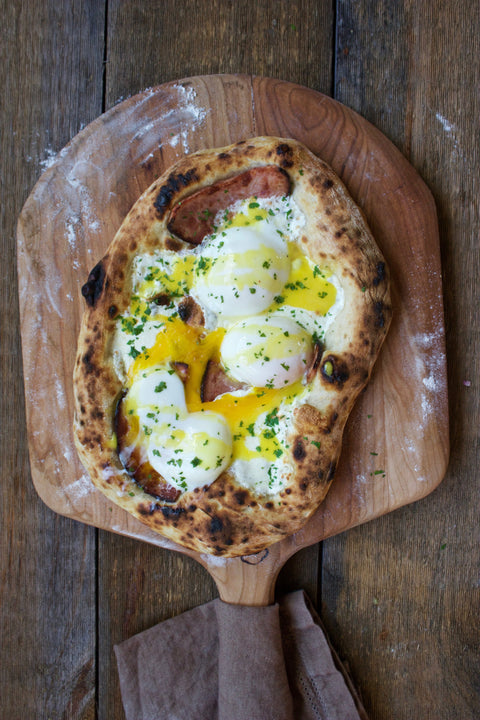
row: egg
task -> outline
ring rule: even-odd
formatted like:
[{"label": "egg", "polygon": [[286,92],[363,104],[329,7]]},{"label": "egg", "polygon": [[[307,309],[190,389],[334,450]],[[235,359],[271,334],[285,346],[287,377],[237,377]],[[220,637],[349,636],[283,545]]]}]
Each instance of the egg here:
[{"label": "egg", "polygon": [[160,366],[154,366],[135,376],[128,391],[128,397],[126,405],[127,411],[136,411],[142,421],[150,428],[158,421],[158,416],[162,416],[162,422],[178,414],[185,414],[187,410],[183,383],[177,374],[173,370]]},{"label": "egg", "polygon": [[275,298],[281,291],[289,275],[290,269],[287,243],[274,227],[264,220],[250,227],[227,227],[210,241],[194,268],[194,282],[190,293],[203,306],[220,317],[235,318],[244,317],[261,312],[271,305]]},{"label": "egg", "polygon": [[303,375],[312,357],[313,347],[311,335],[293,319],[286,316],[272,314],[255,316],[237,322],[226,332],[220,348],[221,359],[229,375],[239,381],[259,387],[280,388],[299,380]]},{"label": "egg", "polygon": [[152,467],[170,484],[182,490],[190,490],[212,483],[230,462],[232,451],[232,439],[229,425],[223,416],[211,411],[188,412],[183,382],[173,369],[155,366],[134,376],[125,399],[125,411],[127,415],[134,414],[138,420],[142,444],[146,449],[148,459]]},{"label": "egg", "polygon": [[148,443],[148,458],[151,466],[171,484],[183,490],[191,490],[211,484],[230,463],[232,451],[232,441],[230,429],[226,420],[219,414],[207,411],[188,414],[167,426],[163,425],[153,431]]}]

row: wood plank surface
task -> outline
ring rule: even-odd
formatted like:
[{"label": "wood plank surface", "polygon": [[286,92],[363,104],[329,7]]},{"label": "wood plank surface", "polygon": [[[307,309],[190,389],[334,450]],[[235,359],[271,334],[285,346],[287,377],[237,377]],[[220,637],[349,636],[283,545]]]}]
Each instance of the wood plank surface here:
[{"label": "wood plank surface", "polygon": [[0,143],[1,239],[4,264],[0,293],[1,445],[0,609],[2,633],[0,645],[0,718],[119,719],[123,717],[111,644],[212,597],[216,591],[207,573],[191,559],[108,533],[93,530],[50,512],[36,496],[29,476],[16,296],[15,224],[23,203],[49,159],[83,126],[124,97],[162,82],[200,73],[239,72],[282,78],[331,94],[358,111],[391,138],[420,172],[435,195],[440,222],[447,328],[452,452],[449,473],[438,489],[426,499],[322,544],[323,574],[318,545],[288,563],[278,583],[280,589],[306,588],[322,611],[333,644],[350,667],[371,719],[474,720],[480,716],[478,618],[478,470],[479,460],[478,179],[480,172],[477,143],[479,126],[478,71],[480,24],[478,4],[467,0],[459,11],[453,3],[336,3],[307,0],[296,3],[195,1],[136,3],[120,2],[4,0],[1,5],[4,37],[0,52],[3,63]]},{"label": "wood plank surface", "polygon": [[15,222],[30,189],[52,157],[85,124],[89,123],[102,109],[103,7],[93,2],[65,3],[2,3],[2,40],[0,54],[2,67],[1,142],[0,160],[2,269],[0,327],[1,421],[0,545],[1,549],[0,598],[2,636],[0,642],[0,717],[14,720],[25,718],[95,717],[96,632],[96,565],[95,530],[55,515],[37,497],[29,477],[23,396],[15,258]]},{"label": "wood plank surface", "polygon": [[478,91],[479,3],[463,2],[461,17],[452,3],[407,4],[355,3],[339,3],[335,96],[370,120],[392,140],[419,171],[434,194],[439,214],[445,296],[452,450],[449,471],[441,486],[428,499],[323,544],[322,617],[349,665],[371,717],[405,719],[475,718],[480,716],[478,619],[479,603],[478,461],[479,449],[478,271],[479,267],[478,198],[479,157],[478,146],[480,109]]}]

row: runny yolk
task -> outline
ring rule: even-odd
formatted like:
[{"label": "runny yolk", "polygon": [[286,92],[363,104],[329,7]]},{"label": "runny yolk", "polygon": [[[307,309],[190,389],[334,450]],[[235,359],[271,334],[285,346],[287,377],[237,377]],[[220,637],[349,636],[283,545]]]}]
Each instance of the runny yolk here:
[{"label": "runny yolk", "polygon": [[[274,461],[283,452],[279,443],[275,436],[275,427],[278,423],[275,411],[282,401],[294,398],[303,387],[300,381],[281,389],[253,388],[245,395],[226,393],[209,402],[202,402],[200,394],[201,382],[209,360],[219,360],[219,350],[225,331],[222,327],[206,335],[201,329],[186,324],[177,317],[164,318],[153,347],[139,355],[133,362],[128,374],[130,382],[137,376],[152,366],[179,362],[188,364],[188,371],[185,383],[185,398],[188,411],[193,412],[210,410],[224,416],[230,427],[233,440],[233,457],[247,459],[257,456],[259,451],[266,460]],[[263,412],[271,416],[266,428],[255,443],[254,423]]]}]

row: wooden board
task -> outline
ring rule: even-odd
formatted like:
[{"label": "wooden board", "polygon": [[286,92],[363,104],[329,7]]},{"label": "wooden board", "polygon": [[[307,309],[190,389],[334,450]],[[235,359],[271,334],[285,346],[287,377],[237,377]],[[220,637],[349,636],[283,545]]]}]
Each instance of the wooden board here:
[{"label": "wooden board", "polygon": [[[281,563],[296,550],[424,497],[441,482],[448,460],[448,425],[441,273],[436,213],[432,197],[417,173],[383,135],[348,108],[322,94],[294,84],[265,78],[224,75],[191,78],[150,89],[117,105],[78,134],[41,177],[24,206],[18,224],[18,272],[27,420],[32,476],[38,495],[55,511],[71,518],[165,547],[180,548],[151,531],[121,509],[112,505],[92,486],[77,457],[72,438],[73,399],[71,381],[79,326],[84,304],[80,289],[89,271],[101,257],[130,207],[149,183],[182,154],[263,134],[296,138],[332,165],[364,212],[392,271],[394,320],[369,386],[357,403],[346,428],[342,457],[333,486],[317,513],[301,532],[277,545],[270,553],[271,575],[275,575]],[[222,577],[230,561],[217,562],[201,555],[200,561]]]}]

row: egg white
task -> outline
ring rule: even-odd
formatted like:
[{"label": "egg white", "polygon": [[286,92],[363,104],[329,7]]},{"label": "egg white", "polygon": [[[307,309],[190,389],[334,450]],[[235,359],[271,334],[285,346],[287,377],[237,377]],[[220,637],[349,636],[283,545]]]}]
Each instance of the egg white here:
[{"label": "egg white", "polygon": [[195,272],[195,279],[191,294],[201,305],[220,317],[220,324],[223,319],[244,317],[257,314],[268,308],[272,303],[275,296],[279,295],[289,275],[290,266],[286,241],[274,228],[264,220],[251,227],[230,227],[215,236],[202,253],[205,267]]},{"label": "egg white", "polygon": [[220,349],[222,361],[229,375],[239,381],[253,386],[281,388],[298,380],[302,377],[312,357],[313,351],[312,336],[292,318],[285,315],[271,314],[269,315],[256,315],[240,321],[230,327],[224,338]]},{"label": "egg white", "polygon": [[150,464],[170,485],[184,491],[211,484],[227,466],[230,460],[232,451],[232,440],[229,425],[222,416],[213,412],[203,412],[189,413],[186,406],[184,386],[178,375],[170,367],[152,367],[136,375],[129,389],[125,406],[126,413],[134,412],[138,419],[142,444],[146,451]]}]

